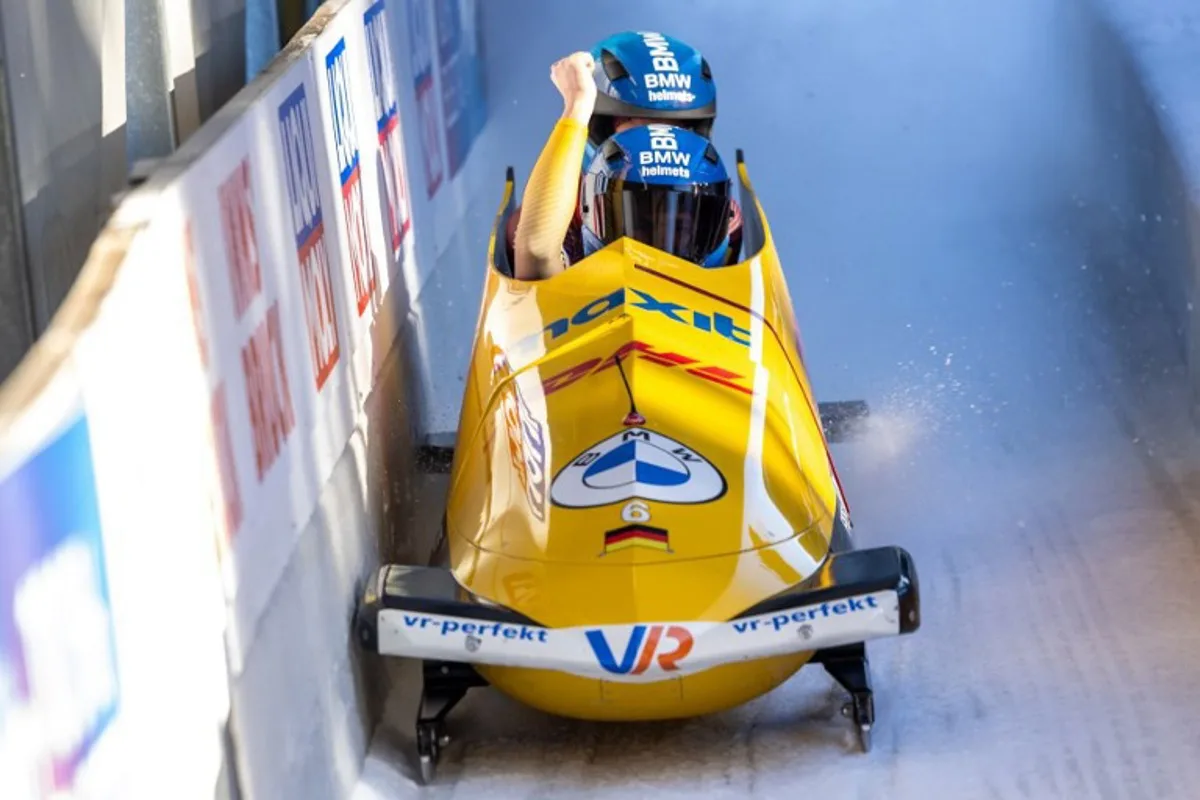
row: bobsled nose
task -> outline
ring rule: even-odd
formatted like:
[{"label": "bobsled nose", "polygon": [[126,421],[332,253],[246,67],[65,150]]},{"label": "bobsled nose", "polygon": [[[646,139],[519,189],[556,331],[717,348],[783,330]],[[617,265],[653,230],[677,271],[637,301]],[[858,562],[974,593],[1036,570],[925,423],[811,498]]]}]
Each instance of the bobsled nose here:
[{"label": "bobsled nose", "polygon": [[552,627],[686,620],[727,620],[769,597],[793,588],[815,573],[828,549],[826,538],[817,526],[789,540],[752,551],[705,558],[677,559],[641,564],[618,564],[599,557],[590,563],[570,563],[514,558],[469,547],[460,549],[451,567],[457,583],[474,596]]}]

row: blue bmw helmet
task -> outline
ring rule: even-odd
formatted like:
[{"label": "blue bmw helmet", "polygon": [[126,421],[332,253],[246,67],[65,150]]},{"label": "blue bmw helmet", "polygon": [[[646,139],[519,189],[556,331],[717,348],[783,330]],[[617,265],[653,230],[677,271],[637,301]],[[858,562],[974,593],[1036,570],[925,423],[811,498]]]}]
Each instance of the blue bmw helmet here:
[{"label": "blue bmw helmet", "polygon": [[595,107],[589,127],[589,141],[595,148],[614,134],[617,118],[641,118],[674,124],[694,130],[706,137],[710,136],[716,113],[716,89],[708,63],[698,51],[682,41],[660,33],[627,31],[610,36],[597,44],[591,51],[595,64],[594,75],[598,91]]},{"label": "blue bmw helmet", "polygon": [[685,129],[663,124],[648,124],[620,132],[601,144],[584,177],[581,190],[582,234],[587,255],[625,236],[703,266],[723,266],[728,253],[732,182],[713,144],[706,138]]}]

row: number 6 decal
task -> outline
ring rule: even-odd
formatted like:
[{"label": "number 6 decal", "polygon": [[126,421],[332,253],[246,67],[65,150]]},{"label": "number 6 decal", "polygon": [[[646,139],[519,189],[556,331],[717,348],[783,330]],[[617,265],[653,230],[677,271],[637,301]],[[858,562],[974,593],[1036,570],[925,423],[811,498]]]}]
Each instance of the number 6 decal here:
[{"label": "number 6 decal", "polygon": [[627,504],[622,511],[622,518],[625,522],[636,523],[649,521],[650,517],[650,513],[649,508],[646,503],[640,500],[634,500]]}]

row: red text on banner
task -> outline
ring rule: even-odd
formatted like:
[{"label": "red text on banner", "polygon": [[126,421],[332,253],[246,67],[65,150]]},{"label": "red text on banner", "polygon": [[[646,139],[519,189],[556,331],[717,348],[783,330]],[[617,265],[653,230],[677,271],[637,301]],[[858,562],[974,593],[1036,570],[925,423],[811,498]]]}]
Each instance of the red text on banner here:
[{"label": "red text on banner", "polygon": [[235,318],[240,320],[254,298],[260,293],[262,286],[261,268],[255,232],[249,159],[243,159],[228,178],[221,185],[218,191],[227,263],[233,294]]},{"label": "red text on banner", "polygon": [[332,121],[332,129],[341,187],[343,212],[347,233],[357,312],[361,316],[368,306],[378,287],[376,256],[370,249],[366,225],[359,152],[348,76],[345,40],[341,38],[326,57],[326,74]]},{"label": "red text on banner", "polygon": [[411,227],[411,215],[408,184],[404,164],[404,154],[399,123],[397,88],[388,35],[384,0],[378,0],[363,14],[380,157],[383,169],[385,199],[388,211],[388,231],[394,257],[398,254],[405,236]]},{"label": "red text on banner", "polygon": [[278,457],[287,438],[295,426],[295,415],[288,384],[279,317],[278,304],[273,304],[241,352],[246,383],[258,481],[261,482]]},{"label": "red text on banner", "polygon": [[304,85],[300,84],[279,107],[279,121],[286,182],[290,204],[292,227],[298,260],[317,391],[321,391],[340,357],[338,329],[314,152],[313,135]]}]

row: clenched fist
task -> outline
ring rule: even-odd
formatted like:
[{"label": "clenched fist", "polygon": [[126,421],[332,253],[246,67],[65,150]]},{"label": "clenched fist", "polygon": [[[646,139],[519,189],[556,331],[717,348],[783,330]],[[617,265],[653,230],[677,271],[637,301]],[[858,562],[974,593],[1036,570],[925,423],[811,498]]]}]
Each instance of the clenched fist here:
[{"label": "clenched fist", "polygon": [[572,54],[556,62],[551,66],[550,75],[552,81],[564,99],[564,117],[569,117],[585,124],[589,121],[594,108],[597,91],[593,76],[594,60],[589,53],[581,51]]}]

